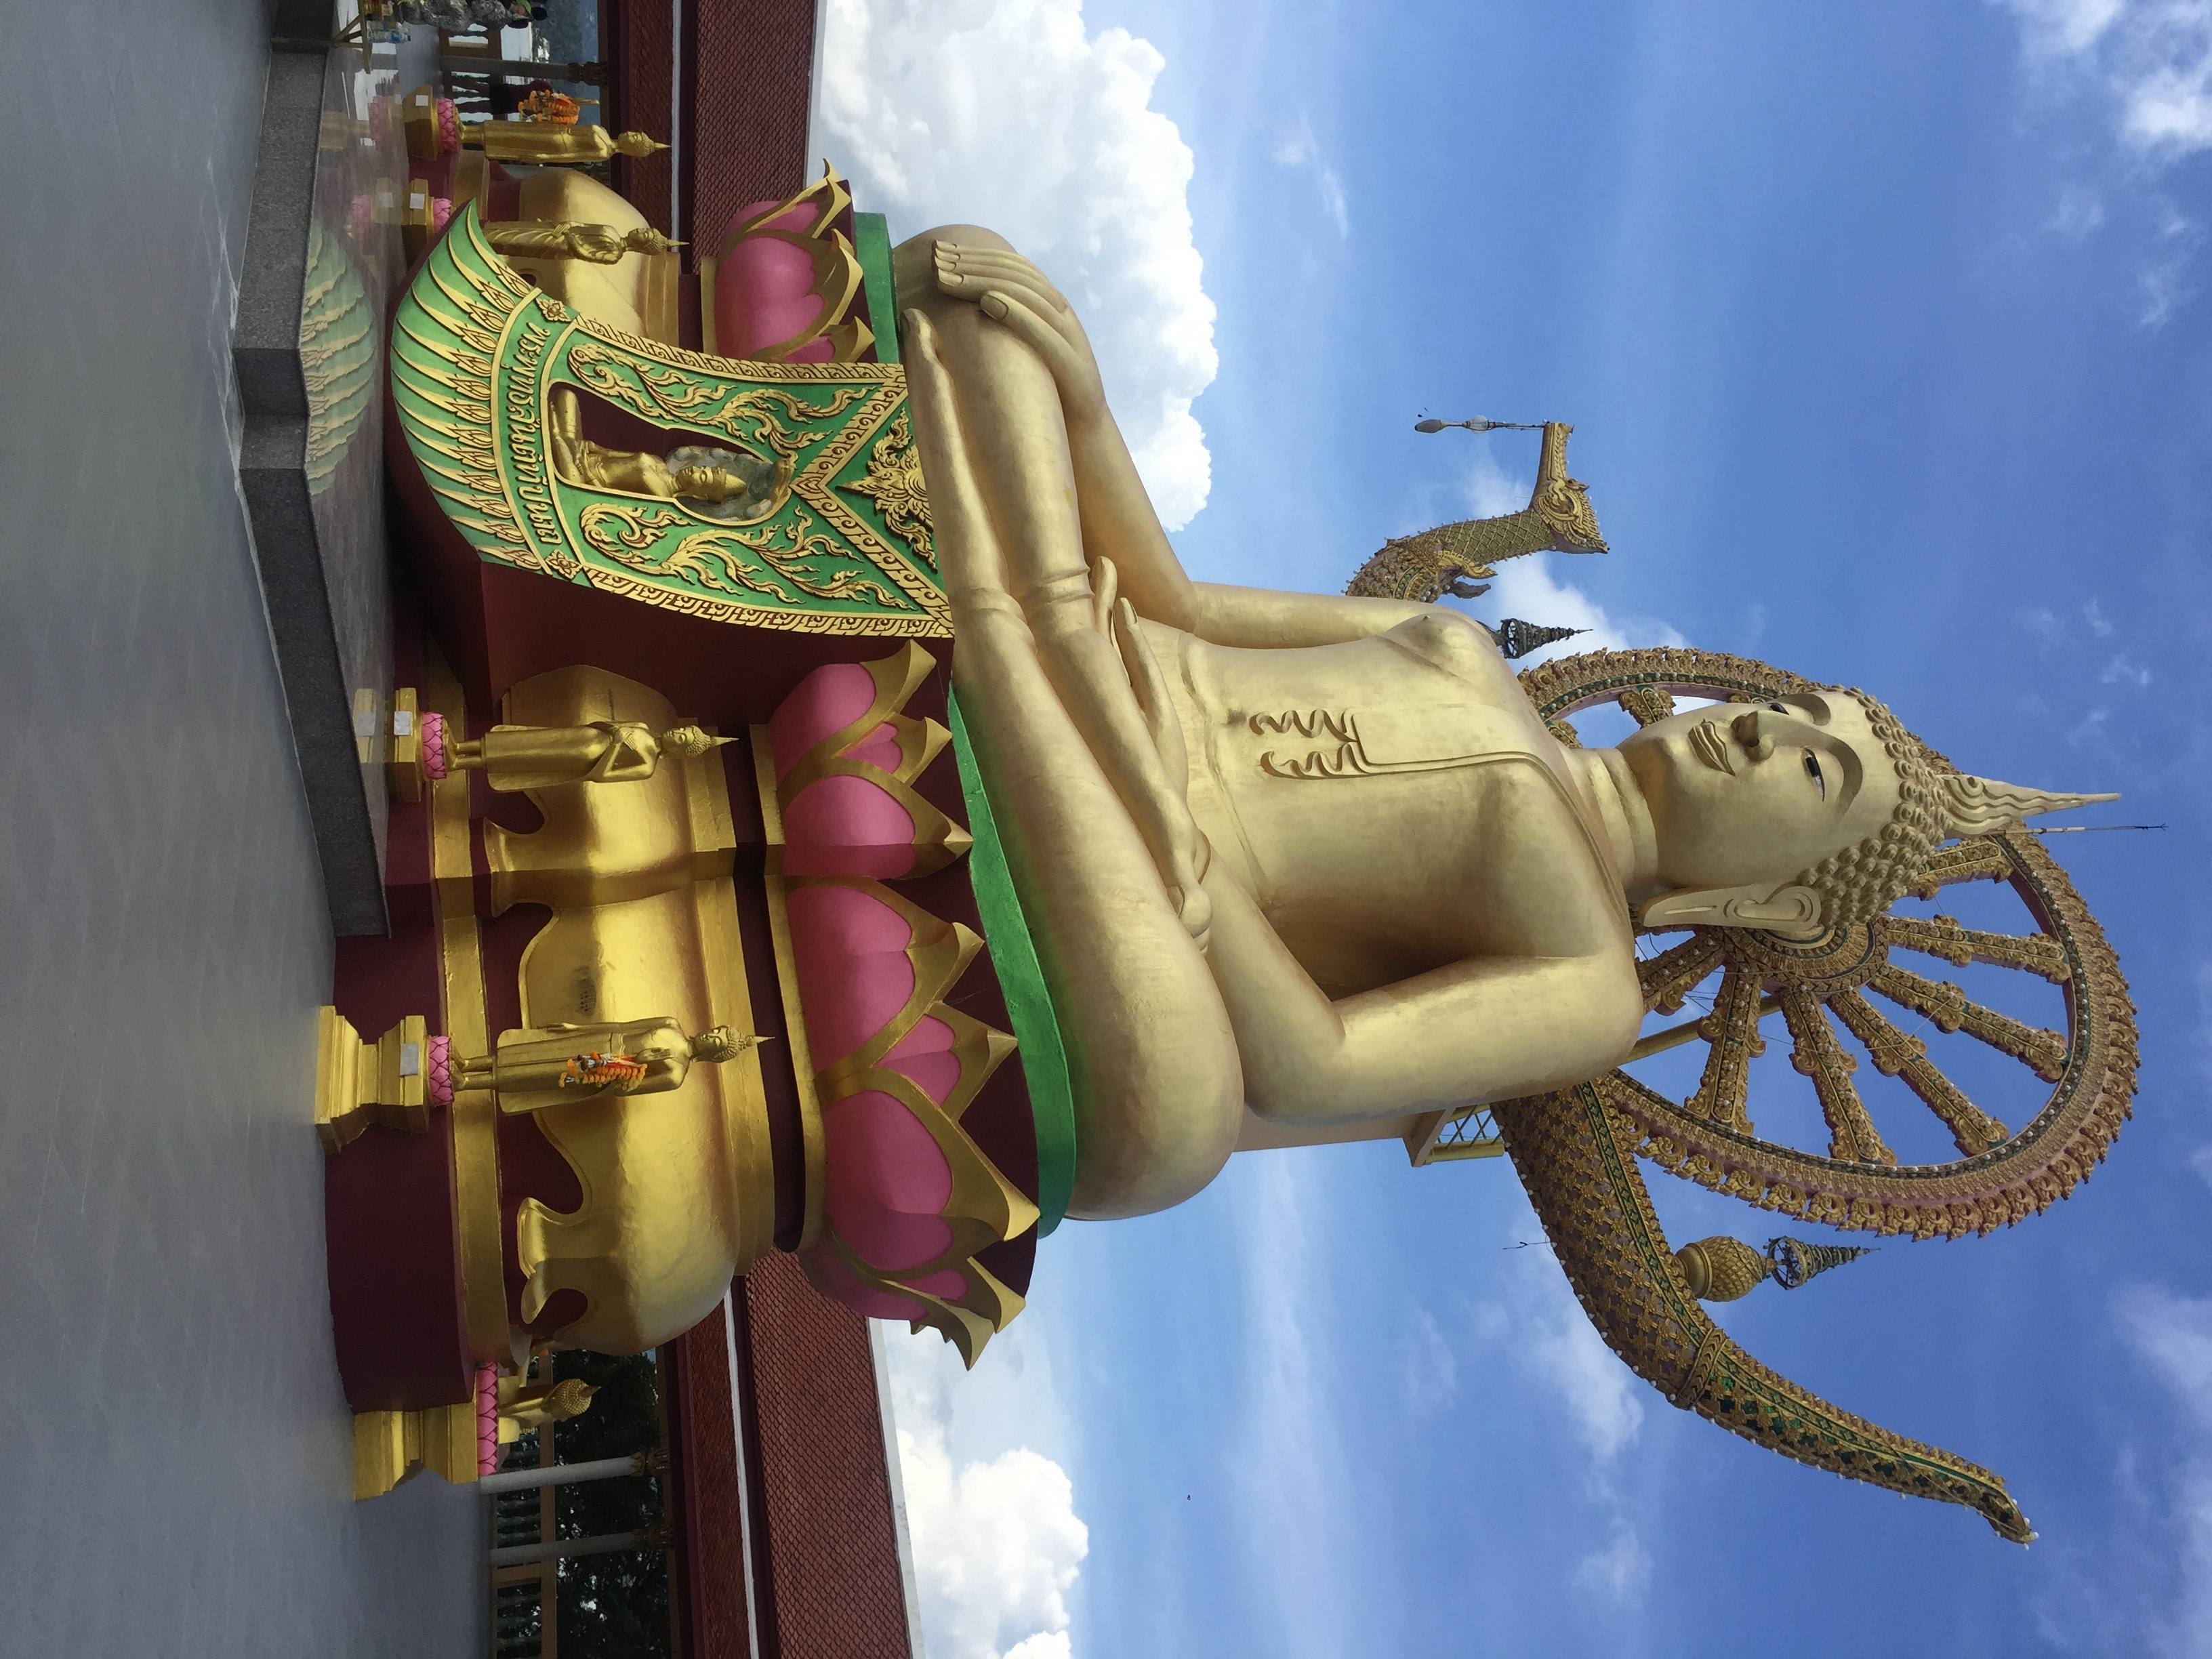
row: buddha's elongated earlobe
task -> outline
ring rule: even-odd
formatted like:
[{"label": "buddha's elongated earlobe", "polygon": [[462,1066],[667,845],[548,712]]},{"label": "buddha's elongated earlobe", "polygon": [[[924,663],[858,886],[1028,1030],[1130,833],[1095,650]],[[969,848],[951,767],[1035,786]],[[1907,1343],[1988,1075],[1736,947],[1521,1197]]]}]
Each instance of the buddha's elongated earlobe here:
[{"label": "buddha's elongated earlobe", "polygon": [[1938,781],[1948,834],[1960,836],[1995,833],[2016,826],[2027,817],[2120,799],[2117,793],[2069,793],[2042,791],[1971,775],[1945,774]]},{"label": "buddha's elongated earlobe", "polygon": [[1820,896],[1811,888],[1795,883],[1762,883],[1724,888],[1681,889],[1656,896],[1638,908],[1638,924],[1646,929],[1723,926],[1766,929],[1790,933],[1810,933],[1822,924],[1823,906]]}]

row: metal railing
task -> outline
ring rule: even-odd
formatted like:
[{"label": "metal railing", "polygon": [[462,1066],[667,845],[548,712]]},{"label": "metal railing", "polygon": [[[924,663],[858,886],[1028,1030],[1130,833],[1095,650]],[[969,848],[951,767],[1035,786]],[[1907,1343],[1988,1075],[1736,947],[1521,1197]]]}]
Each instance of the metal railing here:
[{"label": "metal railing", "polygon": [[[495,1566],[491,1571],[491,1650],[494,1659],[557,1659],[558,1560]],[[555,1538],[557,1487],[550,1485],[537,1488],[495,1492],[489,1498],[490,1542],[493,1551],[551,1542]],[[551,1468],[556,1462],[555,1437],[549,1431],[522,1437],[510,1451],[510,1464],[533,1462],[540,1468]]]}]

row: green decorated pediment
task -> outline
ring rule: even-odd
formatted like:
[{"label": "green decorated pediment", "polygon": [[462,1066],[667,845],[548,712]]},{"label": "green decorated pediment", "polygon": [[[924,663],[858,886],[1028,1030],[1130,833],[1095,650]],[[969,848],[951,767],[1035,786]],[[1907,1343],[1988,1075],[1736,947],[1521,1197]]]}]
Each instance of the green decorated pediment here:
[{"label": "green decorated pediment", "polygon": [[[938,571],[902,368],[895,364],[769,363],[722,359],[623,332],[539,291],[490,247],[472,202],[426,258],[396,312],[391,362],[393,397],[410,450],[453,526],[482,558],[717,621],[808,632],[902,637],[950,636],[950,615]],[[599,442],[590,431],[596,404],[652,428],[651,441]]]}]

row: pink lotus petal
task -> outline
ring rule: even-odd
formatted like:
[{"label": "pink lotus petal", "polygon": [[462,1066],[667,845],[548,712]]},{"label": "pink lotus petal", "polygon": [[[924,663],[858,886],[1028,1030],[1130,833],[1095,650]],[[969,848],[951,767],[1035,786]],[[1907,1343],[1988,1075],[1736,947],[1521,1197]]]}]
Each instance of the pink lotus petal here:
[{"label": "pink lotus petal", "polygon": [[823,1069],[846,1057],[879,1030],[903,1008],[915,989],[915,970],[905,952],[912,936],[905,919],[888,903],[863,890],[840,886],[801,886],[792,890],[787,904],[799,991],[814,1065]]},{"label": "pink lotus petal", "polygon": [[804,753],[825,738],[863,717],[877,698],[876,683],[866,668],[855,664],[830,664],[812,671],[784,700],[769,720],[772,749],[778,777],[784,775]]},{"label": "pink lotus petal", "polygon": [[927,1311],[926,1305],[910,1297],[897,1297],[862,1281],[829,1246],[817,1246],[802,1254],[807,1273],[817,1287],[866,1316],[909,1322],[919,1318]]}]

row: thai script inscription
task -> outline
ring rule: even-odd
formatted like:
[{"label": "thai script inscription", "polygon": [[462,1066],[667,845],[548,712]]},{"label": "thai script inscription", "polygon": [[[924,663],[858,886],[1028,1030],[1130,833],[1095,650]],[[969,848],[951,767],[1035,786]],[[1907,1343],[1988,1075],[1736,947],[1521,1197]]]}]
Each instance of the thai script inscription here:
[{"label": "thai script inscription", "polygon": [[513,460],[517,491],[534,537],[552,548],[565,550],[567,540],[554,508],[544,465],[539,423],[537,379],[551,335],[537,318],[526,316],[514,340],[513,356],[517,373],[505,376],[504,395],[508,426],[508,452]]}]

